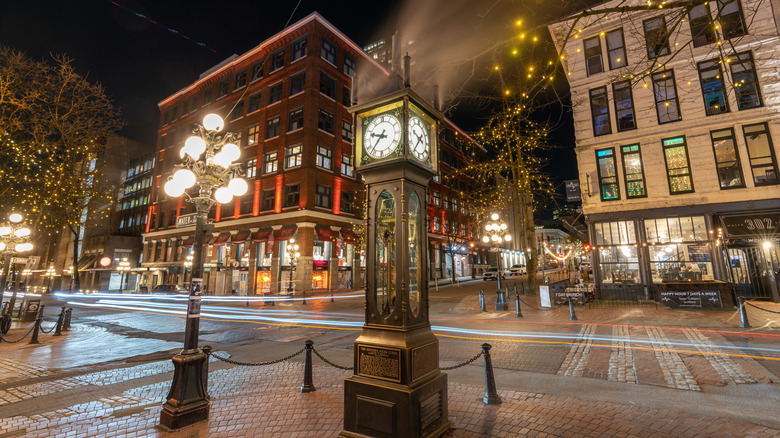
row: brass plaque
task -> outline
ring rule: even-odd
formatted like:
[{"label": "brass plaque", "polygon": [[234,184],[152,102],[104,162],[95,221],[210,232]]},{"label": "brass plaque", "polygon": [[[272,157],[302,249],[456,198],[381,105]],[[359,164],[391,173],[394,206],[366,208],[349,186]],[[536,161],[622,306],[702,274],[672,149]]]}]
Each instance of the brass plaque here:
[{"label": "brass plaque", "polygon": [[358,345],[358,374],[360,375],[382,379],[391,381],[400,382],[401,367],[400,358],[400,349],[383,348],[363,345]]},{"label": "brass plaque", "polygon": [[411,359],[412,363],[411,376],[412,382],[438,369],[438,364],[437,343],[433,342],[423,346],[415,348],[411,351]]}]

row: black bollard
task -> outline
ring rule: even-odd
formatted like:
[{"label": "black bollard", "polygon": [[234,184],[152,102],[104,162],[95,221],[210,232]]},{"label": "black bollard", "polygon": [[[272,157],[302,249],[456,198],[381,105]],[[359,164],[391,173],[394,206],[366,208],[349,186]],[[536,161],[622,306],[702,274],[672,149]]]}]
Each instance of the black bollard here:
[{"label": "black bollard", "polygon": [[56,325],[55,332],[53,336],[61,336],[62,334],[62,327],[64,320],[64,310],[65,308],[63,307],[61,312],[58,317],[58,319]]},{"label": "black bollard", "polygon": [[63,326],[63,330],[68,331],[70,331],[71,327],[71,321],[73,308],[68,308],[66,312],[65,318]]},{"label": "black bollard", "polygon": [[490,344],[485,343],[481,345],[483,351],[486,387],[486,393],[482,401],[486,404],[501,404],[501,399],[497,394],[494,375],[492,366],[492,362],[489,351],[491,348]]},{"label": "black bollard", "polygon": [[507,310],[507,305],[504,299],[504,294],[502,290],[498,289],[497,292],[497,299],[495,305],[495,309],[496,311],[500,311]]},{"label": "black bollard", "polygon": [[0,311],[0,314],[4,315],[8,313],[8,308],[9,304],[8,302],[4,302],[2,306],[2,311]]},{"label": "black bollard", "polygon": [[331,297],[330,302],[334,302],[333,289],[330,290],[330,295]]},{"label": "black bollard", "polygon": [[306,301],[305,294],[305,290],[303,290],[302,293],[302,304],[307,304]]},{"label": "black bollard", "polygon": [[570,320],[577,320],[577,319],[573,306],[573,302],[572,304],[571,298],[568,298],[568,302],[570,313]]},{"label": "black bollard", "polygon": [[315,391],[316,389],[313,383],[312,366],[312,361],[313,341],[308,339],[305,343],[305,357],[304,380],[303,384],[301,387],[301,393],[307,393]]},{"label": "black bollard", "polygon": [[484,290],[481,289],[478,293],[479,293],[479,300],[480,310],[484,312],[485,310],[486,312],[486,306],[484,294]]},{"label": "black bollard", "polygon": [[522,313],[521,312],[520,301],[519,296],[517,293],[517,291],[515,291],[516,309],[516,317],[523,317]]},{"label": "black bollard", "polygon": [[744,297],[740,296],[738,298],[741,321],[740,327],[745,328],[751,328],[751,325],[749,323],[746,308],[744,302]]},{"label": "black bollard", "polygon": [[33,331],[31,338],[28,344],[39,344],[38,338],[39,334],[40,326],[42,321],[43,315],[43,310],[45,306],[41,305],[37,314]]},{"label": "black bollard", "polygon": [[516,282],[514,285],[513,283],[514,293],[516,297],[518,295],[517,284]]},{"label": "black bollard", "polygon": [[208,383],[209,363],[210,355],[213,350],[211,346],[206,345],[200,349],[205,355],[206,353],[207,358],[204,362],[202,369],[202,379],[205,390],[205,399],[210,400],[208,393]]}]

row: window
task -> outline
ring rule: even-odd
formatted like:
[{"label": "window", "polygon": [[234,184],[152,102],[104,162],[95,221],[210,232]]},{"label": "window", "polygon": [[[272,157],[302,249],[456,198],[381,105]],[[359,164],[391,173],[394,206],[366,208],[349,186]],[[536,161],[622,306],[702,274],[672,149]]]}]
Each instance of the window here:
[{"label": "window", "polygon": [[252,66],[252,81],[254,81],[262,78],[263,76],[264,64],[264,59],[263,61],[259,61],[254,63]]},{"label": "window", "polygon": [[306,56],[307,52],[307,37],[305,36],[292,43],[292,56],[291,61],[295,61],[302,58]]},{"label": "window", "polygon": [[335,80],[331,78],[325,74],[321,72],[320,77],[320,92],[325,95],[335,100]]},{"label": "window", "polygon": [[353,161],[353,157],[348,155],[342,155],[341,166],[341,174],[345,176],[353,177],[354,175]]},{"label": "window", "polygon": [[257,158],[253,158],[251,159],[246,161],[244,165],[245,170],[244,174],[246,178],[254,178],[256,175]]},{"label": "window", "polygon": [[327,40],[328,39],[322,38],[322,58],[335,66],[336,65],[337,49],[335,45]]},{"label": "window", "polygon": [[268,104],[270,105],[281,100],[282,92],[282,82],[269,86],[269,97]]},{"label": "window", "polygon": [[709,7],[707,3],[693,6],[689,12],[689,24],[692,37],[693,46],[698,47],[714,43],[717,41],[717,37],[714,26],[712,22]]},{"label": "window", "polygon": [[299,206],[299,198],[300,184],[295,184],[291,185],[286,185],[284,188],[284,207],[295,207]]},{"label": "window", "polygon": [[161,212],[159,217],[158,220],[158,228],[164,228],[165,224],[165,211]]},{"label": "window", "polygon": [[166,125],[170,123],[171,121],[171,111],[169,110],[164,113],[164,118],[163,125]]},{"label": "window", "polygon": [[175,121],[178,117],[178,106],[174,106],[172,112],[172,117],[171,121]]},{"label": "window", "polygon": [[247,75],[246,71],[238,72],[235,76],[234,86],[234,90],[241,88],[242,88],[246,86],[247,80]]},{"label": "window", "polygon": [[261,103],[261,92],[257,92],[257,93],[252,94],[249,99],[249,103],[247,113],[251,113],[260,109]]},{"label": "window", "polygon": [[323,146],[318,146],[317,148],[316,165],[321,168],[327,169],[328,170],[332,170],[332,150],[327,148]]},{"label": "window", "polygon": [[652,281],[658,283],[665,281],[676,281],[697,279],[713,279],[712,272],[711,245],[705,243],[712,237],[708,234],[704,216],[687,216],[643,220],[647,242],[651,244],[648,248],[649,252]]},{"label": "window", "polygon": [[613,84],[613,96],[616,114],[617,129],[619,132],[631,130],[637,128],[634,110],[631,86],[631,80],[627,81],[619,82]]},{"label": "window", "polygon": [[269,211],[274,210],[275,206],[275,199],[276,189],[270,189],[268,190],[263,190],[262,193],[261,211]]},{"label": "window", "polygon": [[188,114],[189,110],[189,101],[186,101],[182,103],[182,116]]},{"label": "window", "polygon": [[245,215],[249,215],[253,214],[254,210],[254,195],[251,190],[244,194],[240,199],[239,215],[243,216]]},{"label": "window", "polygon": [[738,54],[731,58],[730,66],[739,110],[743,110],[762,106],[762,100],[759,91],[759,86],[751,52],[744,52]]},{"label": "window", "polygon": [[345,53],[344,60],[343,73],[349,77],[353,77],[356,72],[356,64],[354,59],[349,55]]},{"label": "window", "polygon": [[212,88],[210,87],[203,91],[203,104],[204,106],[211,102],[212,98]]},{"label": "window", "polygon": [[297,130],[302,128],[303,122],[303,107],[301,107],[290,111],[288,115],[288,132]]},{"label": "window", "polygon": [[724,83],[719,62],[716,60],[711,60],[698,63],[698,68],[704,101],[706,115],[713,115],[728,112],[729,110],[724,87]]},{"label": "window", "polygon": [[271,59],[270,70],[269,72],[273,72],[283,67],[284,65],[284,48],[271,55]]},{"label": "window", "polygon": [[341,191],[340,208],[341,211],[347,213],[354,213],[354,194],[349,192]]},{"label": "window", "polygon": [[438,192],[433,192],[433,202],[435,206],[440,206],[441,202],[440,197],[440,193]]},{"label": "window", "polygon": [[192,97],[191,102],[190,108],[190,112],[192,112],[196,111],[197,108],[198,96],[196,95]]},{"label": "window", "polygon": [[606,42],[610,69],[615,69],[627,65],[623,32],[622,28],[611,31],[606,34]]},{"label": "window", "polygon": [[345,120],[342,123],[342,139],[348,142],[352,142],[352,124]]},{"label": "window", "polygon": [[303,145],[299,144],[294,146],[289,146],[285,148],[285,153],[286,157],[285,162],[285,168],[289,169],[290,168],[296,167],[301,165],[302,157],[302,146]]},{"label": "window", "polygon": [[351,92],[350,88],[346,87],[343,87],[342,100],[342,104],[345,106],[349,107],[351,104]]},{"label": "window", "polygon": [[591,107],[594,136],[598,136],[612,133],[611,132],[611,128],[608,104],[607,92],[606,87],[602,87],[590,90],[590,103]]},{"label": "window", "polygon": [[598,177],[601,196],[601,200],[603,201],[620,199],[614,148],[596,150]]},{"label": "window", "polygon": [[259,140],[259,123],[248,128],[247,133],[247,145],[250,146],[257,144]]},{"label": "window", "polygon": [[318,122],[318,128],[323,131],[332,134],[334,133],[334,115],[324,110],[319,109]]},{"label": "window", "polygon": [[304,91],[305,83],[305,71],[303,71],[291,77],[290,82],[290,96],[295,95]]},{"label": "window", "polygon": [[327,186],[318,184],[316,185],[315,200],[315,206],[325,208],[332,208],[332,187]]},{"label": "window", "polygon": [[652,78],[658,121],[661,124],[681,120],[679,108],[679,104],[676,93],[676,86],[672,69],[665,71],[653,74]]},{"label": "window", "polygon": [[263,173],[267,174],[276,172],[278,168],[278,156],[277,152],[270,152],[264,154],[263,161]]},{"label": "window", "polygon": [[278,116],[268,120],[267,119],[265,138],[268,139],[279,136],[280,117]]},{"label": "window", "polygon": [[602,52],[600,42],[600,37],[597,36],[592,38],[584,40],[584,49],[585,63],[588,76],[603,72],[604,71],[602,61]]},{"label": "window", "polygon": [[243,117],[244,105],[244,100],[239,100],[232,109],[229,118],[230,121]]},{"label": "window", "polygon": [[622,146],[621,149],[623,163],[625,184],[626,188],[626,198],[638,198],[647,196],[644,179],[643,167],[639,144]]},{"label": "window", "polygon": [[458,212],[459,208],[459,200],[455,198],[453,198],[452,201],[452,211],[456,213]]},{"label": "window", "polygon": [[664,157],[666,165],[670,194],[692,193],[694,190],[686,144],[684,137],[675,137],[677,138],[667,139],[662,141]]},{"label": "window", "polygon": [[440,217],[436,216],[434,216],[433,219],[433,228],[435,232],[441,232],[441,221]]},{"label": "window", "polygon": [[445,196],[443,198],[442,204],[442,208],[447,209],[451,208],[450,207],[449,201],[449,197]]},{"label": "window", "polygon": [[756,186],[769,185],[778,184],[778,172],[776,160],[773,150],[773,146],[769,132],[767,123],[761,123],[742,127],[748,152],[750,165],[753,175],[754,182]]},{"label": "window", "polygon": [[743,179],[739,157],[733,130],[732,128],[714,131],[711,131],[711,137],[716,163],[720,189],[740,188],[745,186]]},{"label": "window", "polygon": [[218,83],[217,86],[217,99],[224,97],[228,94],[228,79],[224,79]]},{"label": "window", "polygon": [[725,38],[728,39],[744,35],[747,33],[741,6],[740,0],[717,0],[718,9],[718,13],[724,34]]},{"label": "window", "polygon": [[643,22],[648,58],[653,59],[663,55],[669,54],[669,35],[664,16],[654,17]]}]

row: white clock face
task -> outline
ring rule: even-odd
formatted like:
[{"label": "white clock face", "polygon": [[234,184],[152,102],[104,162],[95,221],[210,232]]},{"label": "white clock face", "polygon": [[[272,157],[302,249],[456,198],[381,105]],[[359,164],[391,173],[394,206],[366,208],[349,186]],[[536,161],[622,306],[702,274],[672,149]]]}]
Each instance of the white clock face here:
[{"label": "white clock face", "polygon": [[421,119],[418,117],[414,116],[410,118],[408,129],[408,138],[410,150],[414,157],[421,161],[428,160],[430,147],[429,137],[429,133]]},{"label": "white clock face", "polygon": [[363,141],[366,152],[373,158],[383,158],[395,151],[400,141],[401,133],[401,125],[398,119],[394,116],[390,114],[382,114],[372,119],[366,128]]}]

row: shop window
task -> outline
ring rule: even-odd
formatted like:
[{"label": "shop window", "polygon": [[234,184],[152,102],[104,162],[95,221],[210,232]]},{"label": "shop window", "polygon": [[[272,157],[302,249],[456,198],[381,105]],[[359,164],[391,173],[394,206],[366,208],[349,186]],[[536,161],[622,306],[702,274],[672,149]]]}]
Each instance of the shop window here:
[{"label": "shop window", "polygon": [[614,222],[607,222],[594,224],[595,245],[601,246],[604,245],[632,245],[637,243],[634,223],[631,221],[616,221]]},{"label": "shop window", "polygon": [[766,122],[742,127],[747,147],[750,165],[755,185],[758,186],[778,184],[778,171],[774,149]]},{"label": "shop window", "polygon": [[623,163],[625,184],[626,186],[626,194],[627,198],[638,198],[647,196],[645,187],[643,167],[640,149],[638,143],[633,145],[625,146],[621,146],[621,152]]},{"label": "shop window", "polygon": [[596,150],[597,165],[599,184],[602,202],[603,201],[620,199],[619,185],[618,183],[614,148]]},{"label": "shop window", "polygon": [[625,284],[640,283],[640,276],[637,249],[636,245],[622,245],[615,247],[599,248],[599,269],[601,282],[606,284],[615,283]]},{"label": "shop window", "polygon": [[666,139],[662,141],[670,194],[676,194],[689,193],[694,191],[694,189],[686,143],[684,137],[676,137],[678,138]]},{"label": "shop window", "polygon": [[741,166],[737,148],[733,129],[729,128],[723,130],[711,131],[711,137],[715,158],[720,189],[740,188],[745,186],[741,169]]}]

